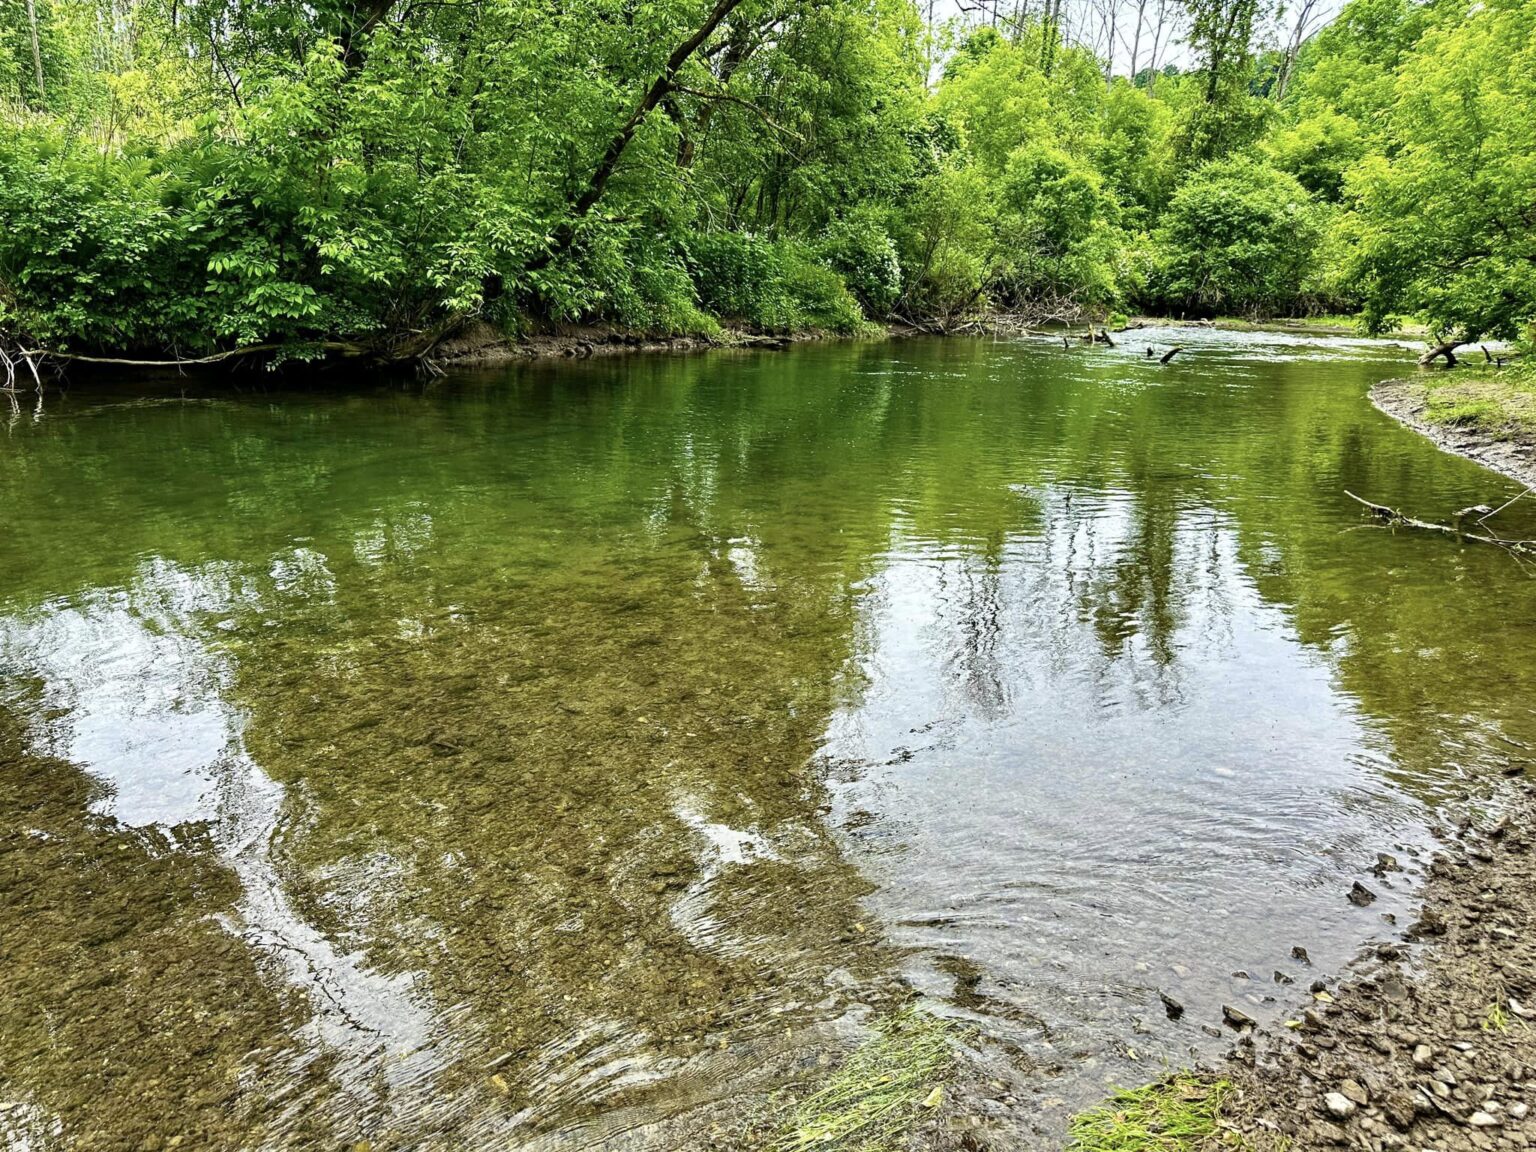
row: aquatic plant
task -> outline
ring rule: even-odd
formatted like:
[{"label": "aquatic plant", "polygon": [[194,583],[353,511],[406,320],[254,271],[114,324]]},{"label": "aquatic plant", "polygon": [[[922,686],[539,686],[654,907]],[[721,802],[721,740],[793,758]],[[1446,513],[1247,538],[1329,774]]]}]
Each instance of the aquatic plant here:
[{"label": "aquatic plant", "polygon": [[952,1025],[916,1008],[906,1008],[877,1024],[877,1035],[855,1050],[822,1088],[802,1102],[772,1147],[777,1152],[799,1152],[810,1149],[844,1152],[881,1152],[902,1147],[905,1134],[924,1112],[942,1107],[944,1085],[953,1064]]}]

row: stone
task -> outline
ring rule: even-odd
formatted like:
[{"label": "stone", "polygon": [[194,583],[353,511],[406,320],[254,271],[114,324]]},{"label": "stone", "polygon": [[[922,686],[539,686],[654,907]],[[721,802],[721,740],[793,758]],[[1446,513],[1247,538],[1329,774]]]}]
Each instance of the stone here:
[{"label": "stone", "polygon": [[1337,1120],[1346,1120],[1354,1114],[1357,1108],[1356,1104],[1340,1092],[1328,1092],[1324,1098],[1324,1106],[1329,1116]]},{"label": "stone", "polygon": [[1363,907],[1373,903],[1377,897],[1375,893],[1358,881],[1355,881],[1349,894],[1349,900],[1356,905]]},{"label": "stone", "polygon": [[1184,1013],[1184,1005],[1164,992],[1160,990],[1158,994],[1169,1020],[1179,1020]]},{"label": "stone", "polygon": [[1294,984],[1293,978],[1281,970],[1276,969],[1273,974],[1273,979],[1276,984],[1285,985]]},{"label": "stone", "polygon": [[1298,945],[1292,947],[1291,954],[1292,958],[1304,964],[1310,964],[1310,959],[1306,948]]},{"label": "stone", "polygon": [[1400,1092],[1389,1095],[1382,1104],[1383,1113],[1390,1124],[1399,1130],[1406,1131],[1414,1124],[1417,1114],[1413,1099],[1405,1093]]},{"label": "stone", "polygon": [[1529,1105],[1523,1102],[1518,1102],[1508,1107],[1507,1112],[1512,1119],[1518,1120],[1522,1120],[1529,1114]]},{"label": "stone", "polygon": [[1420,1068],[1429,1068],[1433,1061],[1433,1052],[1429,1045],[1420,1043],[1414,1048],[1411,1058],[1414,1065]]},{"label": "stone", "polygon": [[1354,1079],[1345,1079],[1338,1085],[1338,1091],[1357,1105],[1364,1106],[1369,1102],[1369,1095],[1364,1086]]},{"label": "stone", "polygon": [[1222,1013],[1224,1021],[1231,1026],[1239,1029],[1255,1027],[1256,1021],[1238,1008],[1228,1005],[1222,1005]]},{"label": "stone", "polygon": [[1474,1127],[1489,1128],[1497,1126],[1499,1122],[1496,1117],[1485,1111],[1475,1111],[1469,1116],[1468,1123]]}]

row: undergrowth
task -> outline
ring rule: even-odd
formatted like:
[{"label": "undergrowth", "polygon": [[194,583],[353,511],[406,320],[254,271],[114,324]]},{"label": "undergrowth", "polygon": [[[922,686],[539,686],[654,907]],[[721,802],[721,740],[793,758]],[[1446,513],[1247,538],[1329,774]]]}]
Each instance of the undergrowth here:
[{"label": "undergrowth", "polygon": [[1426,392],[1424,417],[1432,423],[1477,430],[1495,434],[1536,433],[1536,367],[1523,364],[1498,370],[1461,369],[1438,375]]}]

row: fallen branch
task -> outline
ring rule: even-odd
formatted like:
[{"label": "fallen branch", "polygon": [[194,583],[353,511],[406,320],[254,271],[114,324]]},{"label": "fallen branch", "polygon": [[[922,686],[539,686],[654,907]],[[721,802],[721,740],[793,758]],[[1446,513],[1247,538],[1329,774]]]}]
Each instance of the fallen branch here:
[{"label": "fallen branch", "polygon": [[1166,366],[1177,354],[1183,350],[1181,346],[1175,346],[1161,356],[1159,363]]},{"label": "fallen branch", "polygon": [[[164,359],[140,359],[84,355],[45,349],[20,350],[22,356],[39,360],[50,358],[85,363],[138,367],[180,367],[212,364],[238,357],[282,350],[294,350],[295,345],[279,343],[267,343],[245,346],[201,357]],[[326,341],[299,345],[306,350],[333,351],[349,356],[362,356],[371,351],[365,346],[347,342]]]},{"label": "fallen branch", "polygon": [[1406,527],[1448,535],[1457,539],[1487,544],[1524,556],[1536,556],[1536,540],[1505,540],[1493,535],[1464,531],[1457,527],[1426,521],[1411,517],[1396,509],[1369,501],[1345,489],[1346,495],[1369,510],[1375,518],[1386,524]]}]

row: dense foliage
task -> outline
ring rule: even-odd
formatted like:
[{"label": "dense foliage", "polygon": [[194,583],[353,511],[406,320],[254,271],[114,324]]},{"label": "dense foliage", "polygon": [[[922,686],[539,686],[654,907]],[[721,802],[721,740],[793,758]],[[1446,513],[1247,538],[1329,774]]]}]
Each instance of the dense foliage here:
[{"label": "dense foliage", "polygon": [[[286,357],[331,353],[410,358],[474,319],[512,331],[532,323],[591,320],[658,332],[710,332],[722,321],[762,330],[818,328],[847,333],[892,318],[940,325],[984,309],[1076,320],[1140,308],[1180,315],[1358,312],[1373,329],[1416,318],[1447,340],[1524,336],[1536,311],[1536,10],[1533,0],[1354,0],[1320,34],[1260,0],[1117,0],[1073,21],[1060,5],[926,25],[914,0],[388,0],[246,3],[217,0],[0,0],[0,338],[13,346],[186,357],[256,345]],[[1158,59],[1176,39],[1185,45],[1178,67]]]}]

